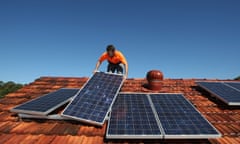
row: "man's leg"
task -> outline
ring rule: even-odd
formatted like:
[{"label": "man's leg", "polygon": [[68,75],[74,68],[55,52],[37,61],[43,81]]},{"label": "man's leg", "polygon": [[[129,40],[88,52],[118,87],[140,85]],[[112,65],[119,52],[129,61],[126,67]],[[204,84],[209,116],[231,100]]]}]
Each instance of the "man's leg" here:
[{"label": "man's leg", "polygon": [[114,73],[116,68],[114,64],[109,63],[107,67],[107,72]]},{"label": "man's leg", "polygon": [[117,73],[119,74],[123,74],[124,65],[122,63],[118,65],[117,64],[116,70],[117,68]]}]

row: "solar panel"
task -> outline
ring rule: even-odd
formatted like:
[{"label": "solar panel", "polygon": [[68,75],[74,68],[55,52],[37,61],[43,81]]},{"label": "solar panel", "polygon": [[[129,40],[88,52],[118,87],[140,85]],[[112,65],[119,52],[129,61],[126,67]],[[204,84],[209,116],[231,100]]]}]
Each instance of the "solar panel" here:
[{"label": "solar panel", "polygon": [[156,119],[153,111],[149,102],[148,97],[144,94],[119,94],[115,103],[114,104],[112,109],[111,116],[108,126],[106,137],[111,139],[116,138],[125,138],[129,139],[138,138],[140,139],[145,138],[143,139],[152,138],[162,138],[162,135],[160,130],[159,125]]},{"label": "solar panel", "polygon": [[79,90],[80,89],[68,89],[64,88],[48,94],[47,94],[32,100],[17,106],[15,108],[11,109],[12,112],[29,114],[36,115],[46,115],[63,105],[69,101]]},{"label": "solar panel", "polygon": [[62,116],[85,122],[92,124],[101,126],[104,122],[111,107],[123,82],[123,76],[121,75],[106,73],[100,72],[96,72],[91,78],[85,85],[79,93],[71,102],[65,109],[62,114]]},{"label": "solar panel", "polygon": [[151,139],[155,138],[160,139],[180,139],[184,138],[191,139],[215,138],[221,136],[217,130],[199,113],[189,101],[184,98],[182,94],[152,94],[124,93],[119,94],[117,99],[113,106],[108,125],[107,129],[106,138],[111,139],[127,139],[138,138]]},{"label": "solar panel", "polygon": [[234,88],[240,91],[240,82],[226,82],[225,84],[229,85],[229,86]]},{"label": "solar panel", "polygon": [[230,83],[226,83],[226,84],[222,82],[197,82],[199,86],[203,88],[217,97],[224,102],[229,105],[240,105],[240,91],[236,88],[238,88],[239,84]]},{"label": "solar panel", "polygon": [[219,137],[220,135],[218,131],[196,110],[193,105],[180,94],[151,94],[150,96],[155,109],[159,118],[164,131],[164,138],[168,139],[171,138],[179,139],[184,138],[210,138]]}]

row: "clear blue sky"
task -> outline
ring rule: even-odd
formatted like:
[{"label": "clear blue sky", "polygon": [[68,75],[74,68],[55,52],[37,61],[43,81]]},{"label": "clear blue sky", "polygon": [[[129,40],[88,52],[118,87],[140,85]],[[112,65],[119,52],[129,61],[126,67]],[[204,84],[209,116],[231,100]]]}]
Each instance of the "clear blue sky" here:
[{"label": "clear blue sky", "polygon": [[[1,68],[0,73],[0,80],[7,81],[11,80],[22,83],[28,83],[33,81],[41,76],[72,76],[76,77],[91,76],[93,69],[98,58],[105,50],[106,45],[110,44],[114,44],[116,48],[123,52],[129,63],[129,77],[140,78],[145,77],[147,71],[151,69],[157,69],[162,70],[166,78],[209,78],[230,79],[240,75],[240,0],[2,0],[0,3],[0,64]],[[101,68],[103,72],[106,67],[106,62]]]}]

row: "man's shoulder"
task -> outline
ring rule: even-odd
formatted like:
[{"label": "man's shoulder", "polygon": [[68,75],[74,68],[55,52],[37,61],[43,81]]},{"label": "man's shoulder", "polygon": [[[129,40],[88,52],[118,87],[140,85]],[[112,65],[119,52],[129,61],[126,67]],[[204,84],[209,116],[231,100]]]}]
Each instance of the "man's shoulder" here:
[{"label": "man's shoulder", "polygon": [[116,50],[116,54],[122,55],[122,52],[118,50]]}]

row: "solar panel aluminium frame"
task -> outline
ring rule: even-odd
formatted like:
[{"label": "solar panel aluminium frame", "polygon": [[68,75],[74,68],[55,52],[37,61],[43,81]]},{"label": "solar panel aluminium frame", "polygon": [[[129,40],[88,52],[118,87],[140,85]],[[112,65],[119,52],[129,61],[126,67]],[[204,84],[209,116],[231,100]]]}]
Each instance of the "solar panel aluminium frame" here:
[{"label": "solar panel aluminium frame", "polygon": [[[182,96],[193,109],[208,123],[218,134],[214,135],[216,134],[198,134],[200,135],[194,134],[186,134],[170,135],[166,134],[163,127],[164,135],[164,139],[202,139],[217,138],[221,137],[221,133],[206,119],[194,105],[186,98],[184,96],[182,93],[157,93],[160,94],[172,94],[177,95],[175,94]],[[149,94],[149,96],[151,95],[153,94]]]},{"label": "solar panel aluminium frame", "polygon": [[97,71],[96,73],[103,73],[107,74],[114,75],[122,76],[122,81],[118,88],[118,89],[115,95],[114,96],[114,97],[110,106],[108,109],[107,113],[104,118],[102,122],[98,122],[86,119],[80,118],[74,116],[66,115],[63,114],[64,112],[69,106],[78,95],[84,88],[92,78],[93,78],[94,74],[91,76],[83,86],[79,92],[73,97],[71,101],[63,111],[62,110],[61,116],[64,117],[74,120],[77,120],[81,122],[91,124],[97,126],[102,126],[108,117],[108,113],[110,112],[114,102],[115,102],[117,96],[123,84],[125,79],[124,79],[123,75],[124,76],[123,74],[118,74],[114,73],[106,72]]},{"label": "solar panel aluminium frame", "polygon": [[156,122],[157,122],[160,134],[158,135],[139,135],[141,134],[137,135],[123,135],[121,134],[117,135],[113,135],[109,134],[110,124],[111,124],[110,121],[112,113],[112,111],[109,116],[108,124],[106,132],[106,138],[109,139],[163,139],[164,132],[159,119],[156,113],[155,109],[152,104],[152,102],[148,99],[150,99],[149,94],[150,93],[141,93],[133,92],[135,93],[127,92],[121,92],[117,95],[124,94],[142,94],[146,95],[146,99],[147,98],[150,105],[151,109],[153,112]]},{"label": "solar panel aluminium frame", "polygon": [[[16,106],[9,111],[16,113],[20,113],[30,115],[38,115],[44,117],[50,113],[63,105],[72,100],[73,97],[79,93],[80,89],[78,88],[63,88],[56,90],[52,92],[48,93],[36,98],[26,102],[22,104]],[[63,89],[67,89],[72,90],[70,89],[78,90],[73,96],[68,99],[64,101],[63,101],[57,105],[56,105],[53,107],[44,112],[37,111],[31,110],[25,110],[15,109],[19,106],[23,105],[27,103],[29,103],[36,100],[41,98],[45,96],[53,93],[59,91],[57,90],[61,90]]]},{"label": "solar panel aluminium frame", "polygon": [[44,115],[35,115],[27,114],[19,113],[18,116],[23,119],[25,118],[28,119],[40,119],[55,120],[70,120],[67,118],[63,117],[59,114]]},{"label": "solar panel aluminium frame", "polygon": [[202,83],[220,83],[228,87],[238,91],[238,89],[232,87],[227,84],[224,84],[224,82],[205,82],[199,81],[195,83],[197,83],[197,84],[208,92],[213,96],[219,99],[225,103],[230,106],[239,106],[240,104],[240,102],[230,102],[220,96],[219,96],[214,92],[209,89],[201,84]]},{"label": "solar panel aluminium frame", "polygon": [[[118,94],[145,94],[146,96],[147,97],[152,109],[159,127],[161,134],[162,135],[156,136],[142,135],[136,136],[138,135],[114,135],[108,134],[110,125],[111,114],[110,112],[109,120],[107,128],[106,137],[108,139],[146,139],[204,139],[213,138],[217,138],[221,137],[221,133],[198,111],[196,107],[194,107],[192,103],[187,99],[183,96],[183,93],[141,93],[133,92],[135,93],[127,92],[122,92]],[[158,115],[153,103],[150,95],[155,95],[164,94],[177,94],[182,96],[191,106],[211,127],[219,134],[213,135],[206,134],[196,135],[188,135],[184,134],[180,135],[168,135],[166,134],[161,122]]]}]

